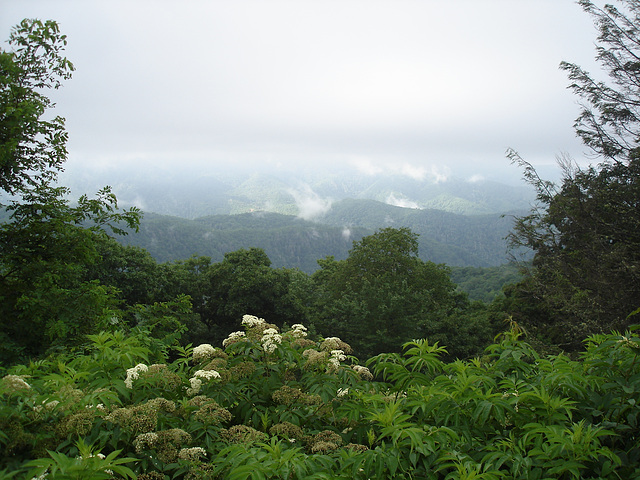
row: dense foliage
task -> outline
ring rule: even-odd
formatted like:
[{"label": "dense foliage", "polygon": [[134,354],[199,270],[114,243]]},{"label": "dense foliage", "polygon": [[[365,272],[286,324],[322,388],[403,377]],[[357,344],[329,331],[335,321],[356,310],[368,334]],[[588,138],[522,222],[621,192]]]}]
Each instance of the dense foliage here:
[{"label": "dense foliage", "polygon": [[580,361],[563,356],[541,357],[521,339],[516,324],[478,359],[445,363],[439,358],[446,348],[422,339],[406,343],[402,354],[382,354],[362,366],[349,354],[350,346],[337,337],[311,339],[300,323],[282,331],[255,316],[243,316],[243,329],[230,335],[220,348],[205,344],[194,347],[153,340],[145,330],[101,332],[90,336],[83,350],[15,367],[0,380],[0,456],[6,478],[86,479],[113,478],[163,479],[366,478],[492,479],[509,478],[607,479],[636,478],[640,473],[640,454],[637,398],[640,393],[640,339],[634,332],[590,337]]},{"label": "dense foliage", "polygon": [[[51,183],[66,156],[63,120],[44,121],[41,116],[51,105],[36,89],[56,88],[72,67],[61,55],[64,40],[55,23],[26,20],[11,33],[12,52],[1,52],[2,104],[0,189],[14,196],[4,210],[10,215],[0,228],[0,477],[33,479],[297,479],[361,478],[496,479],[504,478],[615,479],[640,477],[640,438],[637,400],[640,393],[640,340],[632,323],[639,312],[638,157],[634,110],[621,107],[626,97],[600,84],[594,91],[580,87],[587,74],[566,64],[575,86],[600,114],[581,115],[579,135],[607,160],[596,168],[574,169],[568,162],[560,189],[540,179],[534,169],[512,151],[511,158],[525,168],[525,177],[536,187],[541,207],[517,221],[511,240],[536,252],[524,279],[508,288],[490,304],[472,302],[455,287],[449,267],[420,258],[418,235],[408,228],[386,228],[358,239],[342,261],[326,256],[313,276],[296,269],[274,268],[263,248],[227,249],[219,262],[203,256],[159,265],[145,249],[119,244],[111,235],[138,228],[138,210],[120,211],[110,188],[101,189],[95,199],[84,196],[73,206],[65,198],[68,190]],[[579,2],[598,19],[603,42],[614,47],[598,51],[619,86],[636,71],[636,64],[623,63],[624,33],[640,22],[608,7],[601,11],[585,0]],[[636,2],[622,2],[633,13],[640,12]],[[529,337],[513,318],[527,326]],[[268,321],[245,313],[260,313]]]},{"label": "dense foliage", "polygon": [[588,0],[580,0],[580,4],[594,19],[599,32],[596,58],[610,78],[609,82],[598,81],[581,67],[568,63],[560,65],[567,71],[572,82],[571,87],[582,100],[582,111],[576,122],[576,132],[602,161],[598,166],[579,168],[568,158],[562,159],[563,177],[559,187],[540,178],[534,168],[513,151],[509,152],[510,159],[524,168],[525,179],[536,188],[539,205],[528,215],[518,219],[510,238],[513,245],[531,248],[535,253],[532,266],[523,282],[513,292],[511,305],[533,332],[537,331],[544,341],[570,351],[580,349],[580,339],[590,333],[609,332],[612,328],[623,329],[635,320],[631,316],[640,306],[640,151],[638,147],[640,132],[637,100],[640,94],[639,58],[640,54],[640,6],[637,1],[621,0],[619,9],[610,4],[600,9]]},{"label": "dense foliage", "polygon": [[396,207],[371,200],[347,199],[333,203],[329,212],[311,222],[293,216],[260,211],[234,215],[214,215],[189,219],[146,213],[138,231],[120,239],[123,244],[146,248],[158,262],[181,260],[193,254],[211,257],[215,261],[221,261],[226,252],[254,247],[263,248],[276,267],[298,268],[310,274],[318,269],[317,259],[332,255],[339,259],[345,259],[352,243],[386,226],[406,227],[419,235],[419,255],[423,260],[459,266],[489,267],[507,263],[509,258],[505,238],[512,228],[513,217],[496,214],[468,216],[433,210],[421,210]]},{"label": "dense foliage", "polygon": [[116,198],[108,188],[102,189],[93,200],[83,195],[74,207],[65,199],[68,189],[54,186],[53,182],[66,159],[66,135],[63,118],[47,119],[45,113],[55,105],[42,93],[48,89],[57,89],[70,76],[73,66],[62,54],[67,40],[54,21],[25,20],[11,32],[9,43],[13,50],[0,52],[0,192],[9,196],[9,205],[2,205],[9,213],[9,219],[0,226],[0,362],[16,361],[25,356],[41,354],[48,346],[61,346],[105,326],[110,320],[116,297],[109,287],[84,279],[85,272],[99,260],[95,242],[109,231],[122,234],[121,223],[135,230],[140,219],[136,209],[118,213]]}]

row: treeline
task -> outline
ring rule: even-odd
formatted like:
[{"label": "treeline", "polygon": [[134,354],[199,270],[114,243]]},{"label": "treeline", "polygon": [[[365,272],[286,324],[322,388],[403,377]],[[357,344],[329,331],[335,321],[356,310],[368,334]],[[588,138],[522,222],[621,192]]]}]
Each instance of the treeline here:
[{"label": "treeline", "polygon": [[[429,337],[457,345],[449,350],[452,357],[466,357],[479,353],[504,326],[505,314],[495,307],[469,301],[466,295],[456,290],[447,267],[420,260],[418,256],[417,235],[406,229],[384,229],[355,243],[345,261],[328,257],[319,261],[321,268],[311,276],[297,269],[273,268],[270,259],[262,249],[252,248],[228,252],[220,263],[208,257],[193,257],[182,261],[159,263],[143,248],[122,245],[109,236],[91,234],[84,248],[93,249],[91,257],[82,254],[74,263],[71,249],[62,245],[42,272],[29,267],[30,283],[9,278],[2,284],[5,301],[2,306],[3,324],[2,360],[5,364],[37,357],[57,349],[82,345],[84,336],[109,325],[130,328],[169,320],[188,326],[183,342],[218,344],[237,327],[238,320],[246,312],[257,312],[278,326],[303,323],[320,335],[332,333],[351,338],[356,353],[363,358],[386,351],[397,351],[404,342],[413,338]],[[58,269],[55,290],[46,285],[54,261]]]},{"label": "treeline", "polygon": [[211,257],[215,261],[221,261],[225,253],[243,248],[257,247],[264,249],[275,266],[280,267],[298,268],[310,274],[318,269],[317,260],[331,254],[340,259],[346,258],[353,242],[384,227],[406,227],[418,234],[419,255],[423,260],[455,266],[491,267],[508,263],[506,237],[512,228],[513,216],[493,215],[466,216],[433,210],[416,210],[396,207],[371,200],[344,200],[333,204],[331,210],[311,222],[293,216],[266,212],[257,212],[232,215],[214,215],[191,220],[147,213],[138,230],[119,240],[124,244],[141,246],[146,249],[160,262],[184,259],[194,254]]}]

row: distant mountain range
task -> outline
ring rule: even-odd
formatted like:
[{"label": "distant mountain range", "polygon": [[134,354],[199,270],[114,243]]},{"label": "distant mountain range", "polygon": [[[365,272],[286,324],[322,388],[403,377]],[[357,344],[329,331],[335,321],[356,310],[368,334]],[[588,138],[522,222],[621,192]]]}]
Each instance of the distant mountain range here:
[{"label": "distant mountain range", "polygon": [[524,185],[514,186],[487,181],[417,179],[401,175],[348,175],[337,173],[314,173],[218,172],[169,171],[159,168],[140,171],[109,171],[98,174],[89,170],[82,176],[69,176],[63,182],[75,192],[92,192],[110,183],[122,206],[136,205],[146,212],[140,231],[122,239],[123,243],[143,246],[159,261],[179,260],[194,255],[207,255],[217,262],[223,258],[224,253],[242,248],[259,247],[264,249],[275,266],[295,267],[310,273],[317,269],[317,260],[331,254],[338,259],[346,258],[353,242],[383,227],[407,227],[419,234],[420,255],[423,259],[455,266],[487,267],[505,264],[508,259],[505,238],[512,228],[513,216],[527,212],[533,199],[533,191]]},{"label": "distant mountain range", "polygon": [[146,211],[192,219],[209,215],[245,213],[261,211],[293,215],[310,220],[328,211],[335,202],[347,199],[374,200],[384,204],[412,209],[433,209],[465,215],[478,215],[528,210],[534,197],[534,191],[526,184],[510,185],[489,180],[448,178],[444,181],[430,177],[412,177],[405,175],[367,175],[355,173],[351,170],[333,172],[247,171],[210,171],[206,169],[156,167],[144,169],[101,169],[89,166],[63,176],[63,184],[69,185],[76,195],[96,191],[106,185],[112,187],[122,205],[136,205]]},{"label": "distant mountain range", "polygon": [[317,260],[332,254],[336,259],[345,259],[354,242],[384,226],[407,227],[419,234],[419,251],[422,259],[454,266],[488,267],[504,264],[508,259],[504,238],[510,230],[513,219],[498,214],[466,216],[435,210],[410,209],[391,206],[371,200],[348,200],[334,203],[330,210],[312,222],[294,216],[267,212],[256,212],[233,215],[217,215],[191,219],[146,213],[139,232],[120,238],[123,243],[141,246],[146,249],[159,261],[169,261],[187,258],[192,255],[210,256],[215,261],[221,261],[225,253],[243,248],[258,247],[264,249],[275,267],[299,268],[309,273],[318,269]]}]

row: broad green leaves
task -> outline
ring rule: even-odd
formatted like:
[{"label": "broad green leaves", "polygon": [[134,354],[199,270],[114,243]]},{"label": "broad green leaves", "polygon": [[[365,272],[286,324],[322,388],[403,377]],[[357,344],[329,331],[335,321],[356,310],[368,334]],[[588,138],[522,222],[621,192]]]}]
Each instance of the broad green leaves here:
[{"label": "broad green leaves", "polygon": [[0,469],[35,476],[48,471],[51,478],[101,478],[107,468],[123,478],[155,472],[177,479],[209,478],[282,479],[332,478],[528,479],[635,478],[639,451],[636,395],[640,389],[639,337],[632,331],[591,337],[582,360],[540,356],[525,343],[515,325],[487,350],[487,356],[471,361],[442,362],[445,348],[419,339],[405,344],[403,353],[383,354],[368,361],[377,381],[362,367],[354,367],[355,358],[346,356],[335,365],[331,360],[336,346],[349,347],[338,338],[310,339],[299,326],[276,334],[282,337],[274,350],[264,348],[273,326],[256,317],[245,316],[243,335],[231,336],[224,349],[206,345],[168,350],[154,349],[146,332],[94,334],[86,353],[14,367],[0,382],[0,458],[7,459]]}]

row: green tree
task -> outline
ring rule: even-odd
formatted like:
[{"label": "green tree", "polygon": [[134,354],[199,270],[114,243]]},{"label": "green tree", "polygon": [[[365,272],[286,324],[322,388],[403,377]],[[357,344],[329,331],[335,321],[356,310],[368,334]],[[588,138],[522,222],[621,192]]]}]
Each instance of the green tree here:
[{"label": "green tree", "polygon": [[566,350],[581,349],[581,339],[590,334],[624,328],[632,320],[628,316],[640,306],[640,151],[640,112],[638,108],[640,97],[640,8],[637,1],[619,1],[620,9],[610,5],[600,8],[589,1],[581,0],[580,4],[594,19],[599,32],[597,51],[597,59],[610,78],[609,82],[598,81],[577,65],[563,62],[560,67],[568,72],[572,89],[583,101],[582,111],[575,124],[576,132],[601,161],[599,165],[586,168],[577,168],[570,159],[564,158],[560,161],[563,175],[560,185],[541,179],[533,167],[514,151],[507,152],[512,161],[523,168],[525,179],[537,189],[538,206],[528,215],[517,219],[510,241],[513,246],[530,248],[535,252],[532,267],[516,292],[510,292],[509,301],[519,313],[529,312],[528,327],[540,333],[542,337]]},{"label": "green tree", "polygon": [[67,42],[66,36],[59,33],[57,22],[25,19],[11,32],[9,42],[14,50],[0,51],[0,189],[12,194],[19,193],[42,182],[54,179],[66,159],[66,144],[67,136],[64,119],[58,116],[47,121],[43,116],[55,104],[43,94],[42,90],[60,88],[62,80],[70,78],[74,65],[61,55]]},{"label": "green tree", "polygon": [[167,292],[169,280],[168,267],[158,264],[148,251],[137,246],[123,245],[112,237],[106,236],[96,237],[96,248],[100,259],[87,270],[86,280],[98,280],[101,284],[112,286],[118,290],[120,299],[127,305],[144,304],[153,304],[154,302],[165,301],[175,297],[182,292]]},{"label": "green tree", "polygon": [[117,299],[115,290],[94,280],[86,280],[87,267],[99,261],[97,242],[109,232],[116,234],[126,233],[120,223],[136,230],[139,223],[139,211],[135,209],[119,213],[116,197],[108,187],[98,192],[94,199],[83,195],[73,207],[66,199],[70,190],[52,185],[67,156],[64,120],[58,117],[48,121],[42,117],[54,104],[40,91],[59,87],[62,80],[67,79],[73,67],[61,54],[66,41],[54,21],[25,20],[11,32],[9,43],[14,50],[0,52],[2,91],[0,95],[0,189],[13,196],[6,209],[10,217],[0,228],[0,362],[17,362],[21,356],[36,356],[53,347],[81,341],[83,335],[108,325],[115,314]]},{"label": "green tree", "polygon": [[204,300],[200,308],[195,309],[200,313],[202,322],[208,327],[210,336],[214,342],[221,342],[231,331],[238,330],[240,319],[246,314],[254,314],[258,313],[268,321],[277,325],[299,323],[303,314],[301,306],[291,286],[291,279],[296,276],[295,271],[272,268],[270,259],[261,248],[249,248],[226,253],[223,261],[212,265],[207,273],[208,279]]},{"label": "green tree", "polygon": [[592,16],[599,33],[596,59],[610,78],[609,82],[600,81],[575,63],[561,62],[561,68],[567,72],[571,82],[570,87],[582,100],[582,110],[574,125],[576,132],[587,146],[591,148],[596,154],[615,162],[626,161],[633,150],[638,148],[640,128],[640,47],[640,7],[637,0],[617,0],[618,7],[608,4],[601,8],[595,5],[590,0],[579,0],[579,4]]},{"label": "green tree", "polygon": [[343,337],[352,339],[351,343],[357,354],[364,357],[383,352],[398,351],[405,341],[426,336],[438,318],[445,317],[456,304],[455,286],[449,278],[449,270],[444,266],[422,261],[418,256],[417,235],[406,228],[385,228],[354,243],[347,260],[337,261],[329,257],[319,262],[321,269],[313,275],[318,291],[315,324],[320,332],[334,332]]}]

